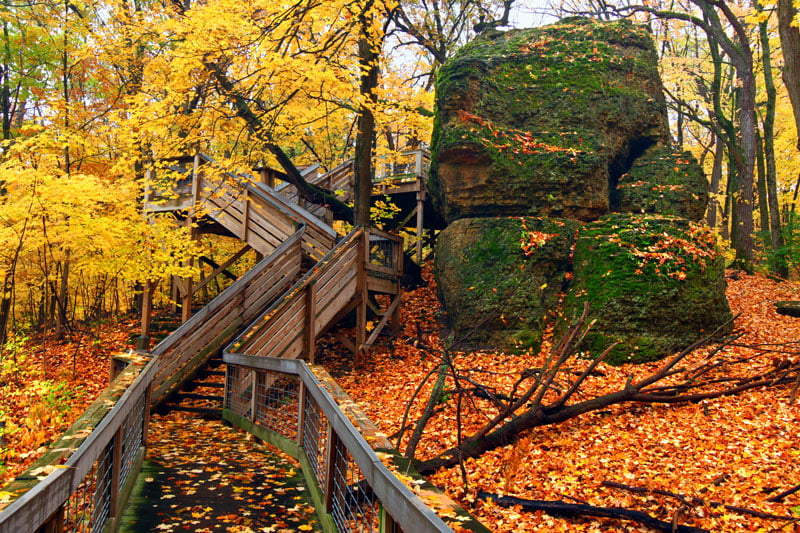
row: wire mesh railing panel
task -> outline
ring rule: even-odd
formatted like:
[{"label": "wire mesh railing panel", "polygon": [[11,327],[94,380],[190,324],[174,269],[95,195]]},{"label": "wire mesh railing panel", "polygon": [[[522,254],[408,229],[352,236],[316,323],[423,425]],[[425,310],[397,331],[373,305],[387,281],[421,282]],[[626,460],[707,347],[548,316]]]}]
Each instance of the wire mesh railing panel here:
[{"label": "wire mesh railing panel", "polygon": [[125,421],[123,428],[122,451],[122,456],[120,466],[120,486],[124,486],[133,468],[136,455],[143,442],[143,432],[145,413],[145,396],[143,395],[137,402],[133,410]]},{"label": "wire mesh railing panel", "polygon": [[298,401],[300,385],[300,377],[274,372],[262,372],[258,373],[256,378],[255,417],[257,423],[291,440],[297,440],[297,423],[299,415],[299,406]]},{"label": "wire mesh railing panel", "polygon": [[70,531],[82,533],[94,533],[103,531],[111,514],[111,494],[112,472],[114,442],[112,441],[105,447],[103,452],[94,464],[84,480],[78,487],[67,502],[65,508],[65,531]]},{"label": "wire mesh railing panel", "polygon": [[307,394],[304,409],[304,417],[302,437],[302,446],[305,452],[310,466],[319,487],[325,487],[326,456],[325,452],[327,448],[328,434],[328,422],[327,418],[319,406],[310,394]]},{"label": "wire mesh railing panel", "polygon": [[227,381],[225,403],[225,408],[236,414],[249,418],[251,413],[251,403],[253,391],[253,379],[254,371],[243,368],[238,366],[228,365]]},{"label": "wire mesh railing panel", "polygon": [[332,478],[331,488],[332,492],[330,497],[331,505],[330,513],[339,532],[376,532],[380,530],[380,503],[347,449],[341,442],[337,440],[332,455],[332,464],[330,469]]},{"label": "wire mesh railing panel", "polygon": [[369,243],[369,256],[371,264],[388,268],[392,268],[394,264],[394,256],[396,247],[394,241],[379,236],[371,235]]}]

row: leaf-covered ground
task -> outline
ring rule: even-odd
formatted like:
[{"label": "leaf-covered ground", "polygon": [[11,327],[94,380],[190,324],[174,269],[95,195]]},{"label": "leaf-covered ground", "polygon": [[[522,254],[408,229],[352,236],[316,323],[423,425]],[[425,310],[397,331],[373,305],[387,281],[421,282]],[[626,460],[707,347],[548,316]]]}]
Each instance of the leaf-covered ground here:
[{"label": "leaf-covered ground", "polygon": [[[604,481],[661,490],[777,515],[800,517],[800,492],[787,497],[781,503],[768,503],[766,499],[800,483],[800,406],[789,404],[790,385],[684,405],[620,405],[574,419],[560,425],[530,430],[516,443],[465,462],[466,484],[458,467],[440,471],[431,478],[495,531],[648,531],[633,522],[592,519],[566,519],[501,507],[476,498],[478,490],[537,500],[557,500],[636,509],[670,522],[678,512],[678,522],[715,531],[800,531],[798,523],[752,516],[709,504],[683,506],[677,498],[634,493],[602,485]],[[322,359],[340,383],[387,435],[397,433],[407,404],[422,378],[437,364],[436,352],[441,349],[439,311],[433,283],[405,296],[402,312],[404,331],[400,339],[373,348],[354,369],[345,352]],[[746,334],[738,342],[768,349],[794,351],[800,339],[800,319],[778,315],[772,305],[774,301],[800,298],[800,282],[775,283],[763,277],[743,275],[728,281],[728,295],[733,312],[741,314],[735,326]],[[541,366],[541,354],[468,353],[457,356],[456,363],[474,379],[508,393],[520,370]],[[418,448],[418,457],[428,458],[456,444],[454,395],[446,393]],[[601,364],[598,375],[585,383],[583,397],[620,388],[630,376],[658,368],[658,362],[647,365],[614,367]],[[737,366],[737,374],[755,372],[794,355],[731,346],[713,356],[721,361],[760,356]],[[465,435],[477,429],[493,412],[486,401],[473,397],[464,403]],[[409,419],[415,421],[421,412],[433,379],[412,406]],[[697,364],[709,355],[708,350],[690,355],[686,365]],[[575,373],[584,368],[585,360],[571,363]]]},{"label": "leaf-covered ground", "polygon": [[91,335],[76,333],[74,342],[58,341],[49,336],[16,342],[15,349],[6,351],[0,359],[0,422],[4,422],[4,428],[0,428],[0,487],[12,480],[34,462],[83,412],[108,384],[110,358],[113,354],[126,352],[130,347],[131,336],[137,332],[139,320],[133,318],[116,322],[110,322],[96,326]]}]

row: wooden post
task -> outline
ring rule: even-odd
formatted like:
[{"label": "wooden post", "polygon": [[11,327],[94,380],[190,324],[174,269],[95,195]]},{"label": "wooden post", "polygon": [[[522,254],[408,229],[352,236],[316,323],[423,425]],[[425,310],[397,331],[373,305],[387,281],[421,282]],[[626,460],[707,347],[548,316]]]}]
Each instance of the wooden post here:
[{"label": "wooden post", "polygon": [[150,422],[150,411],[151,401],[152,387],[152,383],[145,389],[144,411],[143,416],[142,439],[142,446],[146,446],[148,442],[148,434]]},{"label": "wooden post", "polygon": [[297,439],[297,443],[300,448],[303,448],[303,438],[304,432],[305,412],[306,388],[304,383],[301,379],[299,382],[298,401],[298,416]]},{"label": "wooden post", "polygon": [[256,412],[257,372],[256,370],[251,370],[251,388],[250,411],[251,414],[250,419],[254,423],[256,419]]},{"label": "wooden post", "polygon": [[362,228],[362,234],[359,239],[359,249],[357,265],[357,297],[361,298],[356,310],[357,314],[356,335],[355,343],[356,351],[355,358],[357,363],[366,340],[367,305],[368,299],[366,273],[366,266],[369,261],[369,233],[366,228]]},{"label": "wooden post", "polygon": [[[196,153],[193,160],[192,177],[192,205],[188,216],[186,222],[190,229],[190,241],[196,239],[196,223],[199,199],[199,178],[200,154]],[[183,323],[188,321],[192,313],[192,299],[193,294],[192,285],[192,278],[189,276],[182,279],[181,318]],[[193,260],[190,258],[188,267],[193,265]]]},{"label": "wooden post", "polygon": [[230,379],[230,365],[226,364],[225,369],[224,383],[223,394],[222,401],[223,399],[222,409],[230,409],[228,402],[229,395],[231,392],[229,385]]},{"label": "wooden post", "polygon": [[110,489],[110,498],[109,513],[112,518],[118,516],[118,507],[119,503],[118,499],[120,490],[120,482],[121,466],[123,450],[122,446],[124,424],[117,429],[113,438],[112,467]]},{"label": "wooden post", "polygon": [[325,483],[324,492],[325,506],[324,513],[331,514],[334,496],[334,474],[336,470],[335,464],[337,459],[336,451],[338,447],[338,437],[334,431],[330,423],[328,423],[325,455],[326,459],[325,470]]},{"label": "wooden post", "polygon": [[304,350],[308,359],[312,365],[315,361],[316,333],[315,329],[316,309],[315,282],[311,281],[306,287],[305,302],[304,341]]},{"label": "wooden post", "polygon": [[380,506],[380,514],[379,533],[393,533],[395,530],[395,522],[391,515],[388,513],[383,505]]},{"label": "wooden post", "polygon": [[[401,281],[403,273],[404,261],[404,250],[403,241],[401,240],[395,243],[393,252],[394,258],[394,269],[396,274],[397,288],[398,293],[396,297],[400,300],[402,291],[401,286]],[[392,312],[390,329],[393,334],[397,335],[401,332],[402,328],[400,317],[400,310],[401,302],[399,302]]]},{"label": "wooden post", "polygon": [[57,510],[39,529],[39,533],[63,533],[65,530],[65,506],[61,505]]},{"label": "wooden post", "polygon": [[246,242],[249,234],[249,215],[250,207],[249,190],[246,189],[244,198],[243,221],[242,235],[241,240]]},{"label": "wooden post", "polygon": [[152,316],[152,293],[154,289],[154,283],[148,280],[145,284],[142,301],[142,312],[140,334],[139,338],[137,340],[137,349],[145,350],[149,349],[149,332]]}]

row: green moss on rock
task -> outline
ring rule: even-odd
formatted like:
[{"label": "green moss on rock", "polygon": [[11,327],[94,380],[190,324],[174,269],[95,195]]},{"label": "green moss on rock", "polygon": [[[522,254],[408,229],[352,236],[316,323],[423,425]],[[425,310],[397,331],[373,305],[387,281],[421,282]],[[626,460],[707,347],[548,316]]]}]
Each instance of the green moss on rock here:
[{"label": "green moss on rock", "polygon": [[660,147],[652,147],[636,160],[629,171],[620,178],[617,188],[618,192],[619,212],[652,213],[677,216],[698,222],[705,213],[708,200],[708,183],[701,167],[690,152],[682,152]]},{"label": "green moss on rock", "polygon": [[692,344],[730,320],[731,314],[725,294],[723,260],[717,253],[713,237],[707,229],[675,217],[636,215],[609,215],[582,228],[576,241],[574,253],[574,277],[564,301],[563,316],[557,330],[563,330],[568,322],[581,313],[585,302],[589,303],[591,319],[597,319],[582,348],[596,356],[615,341],[621,342],[610,354],[607,362],[616,363],[652,361],[669,355]]},{"label": "green moss on rock", "polygon": [[434,198],[447,220],[477,216],[532,215],[592,220],[609,211],[609,168],[625,163],[634,147],[668,142],[666,112],[657,65],[657,57],[646,28],[623,21],[595,23],[580,19],[569,19],[554,25],[481,37],[464,47],[440,69],[437,79],[437,118],[434,126],[430,188]]},{"label": "green moss on rock", "polygon": [[529,348],[539,349],[544,328],[544,316],[555,308],[569,264],[569,255],[575,232],[581,223],[569,220],[545,220],[534,218],[506,217],[460,219],[446,228],[437,238],[435,268],[441,298],[447,310],[449,323],[457,340],[469,334],[465,344],[476,347]]}]

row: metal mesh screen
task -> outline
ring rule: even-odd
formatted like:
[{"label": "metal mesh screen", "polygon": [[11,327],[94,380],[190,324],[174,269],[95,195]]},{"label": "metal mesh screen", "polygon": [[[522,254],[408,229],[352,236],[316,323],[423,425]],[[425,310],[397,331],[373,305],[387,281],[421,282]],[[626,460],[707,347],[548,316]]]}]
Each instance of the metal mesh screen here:
[{"label": "metal mesh screen", "polygon": [[326,462],[325,451],[327,447],[328,435],[327,427],[328,423],[327,418],[311,395],[307,393],[304,409],[304,419],[302,439],[302,446],[305,451],[308,460],[317,482],[320,487],[325,487],[325,476]]},{"label": "metal mesh screen", "polygon": [[139,400],[131,413],[125,421],[123,432],[122,455],[120,469],[120,486],[124,486],[131,472],[136,454],[142,443],[144,417],[145,413],[145,396],[143,395]]},{"label": "metal mesh screen", "polygon": [[272,372],[265,372],[261,371],[257,374],[256,385],[256,421],[267,428],[283,436],[293,440],[297,440],[297,422],[299,414],[298,398],[300,383],[299,377]]},{"label": "metal mesh screen", "polygon": [[227,382],[225,403],[225,407],[236,414],[249,418],[253,391],[253,371],[238,366],[228,365]]},{"label": "metal mesh screen", "polygon": [[332,483],[331,507],[330,512],[339,532],[365,532],[380,531],[380,504],[349,452],[337,439],[332,456],[333,465],[331,469]]},{"label": "metal mesh screen", "polygon": [[67,502],[65,510],[65,530],[86,533],[102,532],[111,513],[111,493],[112,461],[114,444],[113,439],[106,447],[85,478]]},{"label": "metal mesh screen", "polygon": [[394,241],[373,235],[370,235],[370,263],[376,265],[388,268],[392,268],[394,264],[394,252],[395,248]]}]

